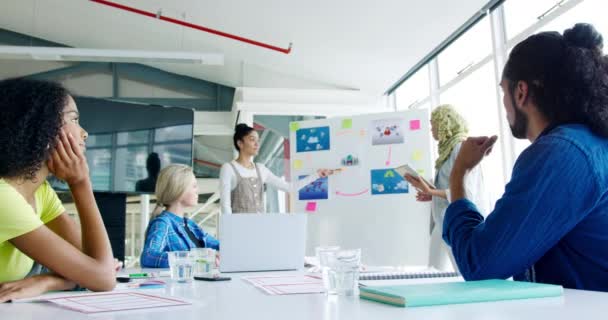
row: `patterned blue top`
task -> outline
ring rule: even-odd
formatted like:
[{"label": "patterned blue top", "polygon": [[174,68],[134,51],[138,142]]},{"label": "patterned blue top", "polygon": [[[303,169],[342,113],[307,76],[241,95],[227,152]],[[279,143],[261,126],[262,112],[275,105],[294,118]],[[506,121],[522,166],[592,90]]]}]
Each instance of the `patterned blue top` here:
[{"label": "patterned blue top", "polygon": [[[184,219],[168,211],[164,211],[150,222],[146,236],[144,247],[142,251],[140,262],[142,267],[165,268],[169,268],[167,252],[174,251],[188,251],[196,246],[189,237],[184,224]],[[188,226],[197,239],[203,240],[206,248],[207,247],[219,250],[219,241],[206,233],[191,219],[187,219]]]},{"label": "patterned blue top", "polygon": [[597,136],[584,125],[563,125],[546,131],[519,156],[515,164],[511,180],[505,187],[505,192],[485,221],[472,202],[464,199],[453,202],[446,211],[443,229],[443,239],[451,246],[460,271],[466,280],[501,278],[510,278],[562,285],[567,288],[608,291],[608,139]]}]

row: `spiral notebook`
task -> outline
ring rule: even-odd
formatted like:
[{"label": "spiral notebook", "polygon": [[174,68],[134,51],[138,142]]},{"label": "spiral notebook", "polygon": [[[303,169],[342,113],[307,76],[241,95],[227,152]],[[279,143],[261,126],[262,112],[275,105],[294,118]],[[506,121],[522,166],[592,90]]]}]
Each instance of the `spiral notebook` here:
[{"label": "spiral notebook", "polygon": [[412,279],[435,278],[458,277],[461,275],[457,272],[428,271],[423,271],[419,272],[387,272],[367,273],[363,273],[359,275],[359,280],[381,280],[404,279]]}]

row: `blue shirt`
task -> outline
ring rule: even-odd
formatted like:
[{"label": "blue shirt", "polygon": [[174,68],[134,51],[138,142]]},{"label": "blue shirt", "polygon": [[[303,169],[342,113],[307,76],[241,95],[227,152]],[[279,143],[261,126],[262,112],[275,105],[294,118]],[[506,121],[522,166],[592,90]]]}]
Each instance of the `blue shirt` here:
[{"label": "blue shirt", "polygon": [[515,164],[511,180],[506,186],[504,195],[497,201],[494,209],[484,221],[474,204],[464,198],[454,202],[447,208],[443,229],[443,239],[451,246],[460,271],[466,280],[513,277],[517,280],[525,280],[562,285],[567,288],[608,291],[608,139],[597,136],[584,125],[562,125],[544,133],[520,155]]},{"label": "blue shirt", "polygon": [[[151,221],[146,234],[146,238],[140,261],[142,267],[169,268],[167,252],[174,251],[188,251],[196,246],[189,236],[185,228],[184,219],[168,211],[164,211]],[[219,250],[219,241],[206,233],[191,219],[187,219],[188,226],[196,238],[204,241],[206,247]]]}]

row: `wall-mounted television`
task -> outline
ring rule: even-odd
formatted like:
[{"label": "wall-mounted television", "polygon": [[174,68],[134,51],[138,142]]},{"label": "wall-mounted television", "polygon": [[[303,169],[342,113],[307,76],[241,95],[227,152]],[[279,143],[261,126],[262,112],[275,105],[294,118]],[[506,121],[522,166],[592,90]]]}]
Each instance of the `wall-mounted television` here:
[{"label": "wall-mounted television", "polygon": [[[86,155],[94,191],[129,193],[153,193],[158,170],[173,162],[192,166],[193,121],[194,113],[192,109],[128,103],[94,98],[75,97],[80,114],[80,124],[88,133]],[[66,184],[51,177],[50,180],[54,187],[60,189],[68,189]]]}]

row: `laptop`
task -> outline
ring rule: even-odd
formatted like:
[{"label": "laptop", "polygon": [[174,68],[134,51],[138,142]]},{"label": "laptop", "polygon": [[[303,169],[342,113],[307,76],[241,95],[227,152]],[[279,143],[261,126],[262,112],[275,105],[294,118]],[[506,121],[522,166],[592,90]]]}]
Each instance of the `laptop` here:
[{"label": "laptop", "polygon": [[233,214],[220,216],[219,232],[220,248],[220,272],[274,271],[279,270],[296,270],[304,267],[304,260],[306,240],[307,218],[306,214],[283,214],[267,213],[265,214]]}]

